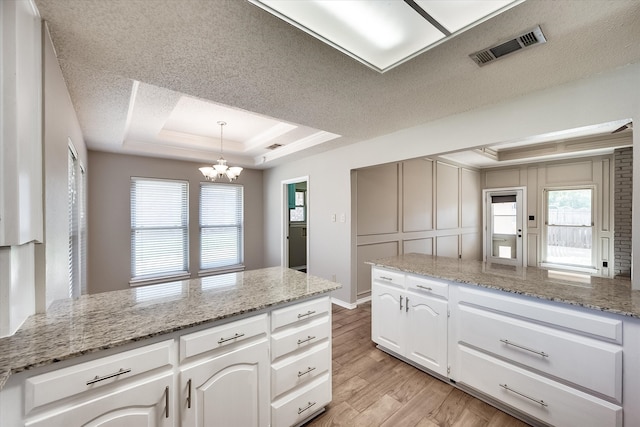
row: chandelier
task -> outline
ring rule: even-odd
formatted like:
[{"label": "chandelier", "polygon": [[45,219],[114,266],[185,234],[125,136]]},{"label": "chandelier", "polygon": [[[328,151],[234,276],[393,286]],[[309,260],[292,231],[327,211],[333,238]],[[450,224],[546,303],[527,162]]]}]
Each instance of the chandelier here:
[{"label": "chandelier", "polygon": [[207,167],[201,167],[200,170],[207,180],[212,181],[216,181],[216,179],[221,179],[226,176],[231,181],[236,180],[242,171],[242,167],[235,166],[227,167],[227,162],[223,157],[223,128],[227,123],[223,121],[218,121],[217,124],[220,125],[220,134],[221,150],[220,157],[214,165]]}]

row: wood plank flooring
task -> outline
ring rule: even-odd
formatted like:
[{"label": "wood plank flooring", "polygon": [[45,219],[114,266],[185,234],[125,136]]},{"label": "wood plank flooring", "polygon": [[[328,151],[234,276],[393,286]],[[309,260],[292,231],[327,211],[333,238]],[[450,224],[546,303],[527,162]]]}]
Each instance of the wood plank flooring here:
[{"label": "wood plank flooring", "polygon": [[371,305],[367,302],[352,311],[333,305],[333,399],[326,412],[308,423],[305,427],[337,426],[396,427],[482,427],[526,427],[526,424],[459,390],[377,349],[371,339]]}]

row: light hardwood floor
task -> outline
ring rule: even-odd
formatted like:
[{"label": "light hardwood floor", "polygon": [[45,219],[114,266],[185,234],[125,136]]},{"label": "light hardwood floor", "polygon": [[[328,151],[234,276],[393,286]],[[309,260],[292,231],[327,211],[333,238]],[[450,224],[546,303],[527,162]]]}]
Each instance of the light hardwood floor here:
[{"label": "light hardwood floor", "polygon": [[483,426],[498,427],[526,427],[526,424],[443,382],[377,349],[371,339],[371,305],[367,302],[352,311],[333,305],[333,399],[326,412],[308,423],[304,427],[337,426],[432,427],[436,426],[477,427]]}]

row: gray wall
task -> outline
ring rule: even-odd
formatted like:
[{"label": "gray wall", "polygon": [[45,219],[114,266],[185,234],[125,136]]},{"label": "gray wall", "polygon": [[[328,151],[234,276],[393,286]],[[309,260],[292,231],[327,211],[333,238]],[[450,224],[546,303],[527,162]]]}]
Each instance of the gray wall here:
[{"label": "gray wall", "polygon": [[[95,293],[129,288],[130,272],[130,176],[187,180],[189,183],[189,223],[190,271],[193,278],[197,277],[199,265],[199,240],[198,213],[199,183],[203,181],[198,167],[204,166],[198,163],[89,151],[88,226],[89,241],[88,246],[88,293]],[[244,240],[244,263],[247,269],[263,268],[263,194],[262,171],[249,169],[245,169],[235,183],[244,185]]]},{"label": "gray wall", "polygon": [[441,256],[480,260],[482,256],[480,172],[439,161],[422,158],[356,170],[354,174],[356,183],[354,194],[356,210],[354,214],[356,218],[357,299],[369,296],[371,288],[371,269],[365,262],[378,258],[413,252]]}]

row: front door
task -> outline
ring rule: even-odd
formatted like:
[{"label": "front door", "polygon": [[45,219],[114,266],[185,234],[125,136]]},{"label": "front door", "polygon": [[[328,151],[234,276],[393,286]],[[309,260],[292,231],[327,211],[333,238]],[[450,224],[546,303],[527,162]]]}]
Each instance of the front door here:
[{"label": "front door", "polygon": [[524,234],[523,223],[523,189],[517,189],[485,190],[485,246],[484,250],[486,262],[506,264],[519,266],[523,266],[523,238]]}]

